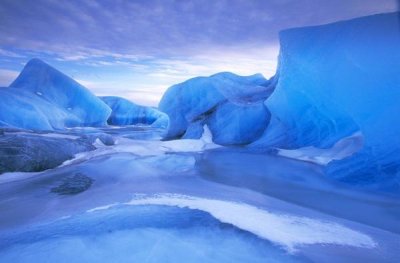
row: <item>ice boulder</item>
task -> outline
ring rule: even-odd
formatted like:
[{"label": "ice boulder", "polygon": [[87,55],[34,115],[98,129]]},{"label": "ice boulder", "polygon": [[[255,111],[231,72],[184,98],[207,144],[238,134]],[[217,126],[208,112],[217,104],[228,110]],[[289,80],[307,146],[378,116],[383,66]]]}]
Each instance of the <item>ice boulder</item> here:
[{"label": "ice boulder", "polygon": [[99,97],[113,110],[108,120],[108,124],[122,126],[126,125],[141,124],[145,124],[153,126],[151,127],[163,128],[167,128],[169,120],[167,115],[154,108],[138,105],[126,99],[120,97],[112,96]]},{"label": "ice boulder", "polygon": [[62,129],[66,127],[83,126],[100,126],[105,125],[111,110],[108,106],[87,89],[72,79],[42,61],[38,59],[32,59],[26,65],[15,81],[7,88],[0,88],[0,126],[4,126],[40,130]]},{"label": "ice boulder", "polygon": [[168,128],[167,139],[176,138],[180,138],[195,139],[200,138],[203,133],[203,126],[207,125],[210,129],[215,143],[226,145],[230,145],[247,144],[259,138],[268,124],[270,116],[269,111],[262,102],[272,93],[271,82],[267,80],[260,74],[249,76],[239,76],[232,73],[224,72],[207,77],[197,77],[171,87],[166,92],[162,98],[159,105],[159,109],[168,114],[170,121]]},{"label": "ice boulder", "polygon": [[262,138],[267,145],[269,140],[282,147],[295,148],[310,146],[329,148],[339,140],[359,130],[364,138],[364,146],[360,152],[344,160],[331,163],[328,168],[328,174],[355,183],[360,183],[364,180],[372,182],[388,177],[399,178],[400,172],[400,105],[400,32],[399,13],[387,13],[324,25],[286,30],[280,33],[280,42],[281,46],[277,76],[279,76],[275,91],[265,103],[271,112],[273,121]]}]

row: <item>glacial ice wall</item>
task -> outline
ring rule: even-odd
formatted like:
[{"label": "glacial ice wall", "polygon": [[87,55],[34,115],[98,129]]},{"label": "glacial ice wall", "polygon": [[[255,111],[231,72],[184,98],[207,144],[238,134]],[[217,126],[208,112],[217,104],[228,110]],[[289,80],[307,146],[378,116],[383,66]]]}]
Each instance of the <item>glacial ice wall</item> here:
[{"label": "glacial ice wall", "polygon": [[400,121],[400,32],[399,13],[390,13],[359,18],[326,25],[286,30],[280,33],[281,47],[277,74],[279,78],[275,91],[265,103],[271,112],[273,121],[261,140],[267,144],[270,140],[276,145],[287,148],[295,148],[307,146],[314,146],[322,148],[329,148],[338,140],[360,130],[364,138],[364,147],[360,152],[344,160],[331,163],[327,170],[330,175],[344,180],[358,183],[363,181],[374,182],[383,178],[396,180],[400,173]]},{"label": "glacial ice wall", "polygon": [[159,128],[167,128],[169,120],[168,116],[164,113],[154,108],[150,107],[142,106],[134,103],[126,99],[120,97],[112,96],[105,96],[99,98],[104,102],[113,110],[108,120],[108,124],[122,126],[126,125],[143,124],[151,125],[151,126]]},{"label": "glacial ice wall", "polygon": [[111,110],[109,107],[87,89],[69,77],[60,72],[39,59],[32,59],[26,65],[15,81],[7,88],[0,89],[0,126],[39,130],[43,130],[62,129],[66,127],[83,126],[100,126],[105,125]]},{"label": "glacial ice wall", "polygon": [[207,77],[200,77],[194,78],[173,86],[168,89],[162,98],[159,105],[159,109],[168,114],[170,121],[166,138],[200,138],[203,131],[203,126],[208,125],[213,136],[213,141],[219,144],[229,145],[236,144],[247,144],[257,139],[261,136],[268,124],[270,116],[270,113],[263,103],[272,91],[269,81],[259,74],[243,77],[228,72],[224,72]]}]

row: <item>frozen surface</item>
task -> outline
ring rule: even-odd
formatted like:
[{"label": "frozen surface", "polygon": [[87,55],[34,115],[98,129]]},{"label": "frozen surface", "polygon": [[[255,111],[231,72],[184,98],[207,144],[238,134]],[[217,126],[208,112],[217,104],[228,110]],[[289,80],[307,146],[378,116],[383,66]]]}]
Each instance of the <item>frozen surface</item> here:
[{"label": "frozen surface", "polygon": [[[140,206],[136,207],[121,207],[106,211],[98,211],[60,220],[50,224],[33,228],[18,235],[14,235],[9,242],[3,243],[0,258],[5,262],[28,262],[33,260],[42,262],[182,262],[265,262],[265,258],[269,258],[269,262],[299,262],[301,261],[268,244],[245,232],[237,230],[232,226],[221,223],[206,213],[194,210],[173,208],[161,206]],[[19,241],[20,245],[14,246],[10,245],[11,242]]]},{"label": "frozen surface", "polygon": [[[140,140],[130,139],[119,137],[113,147],[109,147],[101,143],[95,144],[97,148],[96,150],[89,152],[85,152],[76,154],[75,157],[64,162],[61,166],[63,166],[81,162],[95,157],[106,156],[118,153],[130,153],[139,156],[150,157],[152,162],[162,161],[165,159],[164,154],[169,153],[174,153],[178,152],[183,153],[198,153],[207,150],[218,148],[222,146],[217,145],[212,142],[212,136],[207,126],[205,126],[201,139],[185,139],[165,141],[151,140],[146,141]],[[175,166],[179,166],[179,163],[174,163]],[[190,163],[194,163],[194,161]]]},{"label": "frozen surface", "polygon": [[182,195],[165,194],[152,197],[142,197],[131,200],[128,204],[133,205],[161,205],[174,206],[199,210],[207,212],[222,222],[231,224],[241,229],[252,233],[260,237],[281,245],[289,251],[294,251],[296,246],[310,244],[335,244],[359,247],[373,248],[377,245],[370,237],[337,224],[315,220],[305,217],[298,217],[285,214],[276,214],[245,204],[218,200],[206,199]]},{"label": "frozen surface", "polygon": [[278,71],[278,81],[275,91],[266,103],[273,116],[274,124],[263,138],[266,143],[270,140],[275,140],[275,144],[284,148],[294,148],[312,146],[320,148],[328,148],[341,139],[359,130],[364,137],[364,146],[360,152],[342,161],[335,161],[330,164],[327,171],[331,176],[353,184],[376,183],[390,180],[394,188],[398,187],[400,156],[399,148],[400,142],[400,124],[398,120],[400,109],[398,102],[400,98],[400,26],[398,13],[391,13],[360,18],[321,26],[284,30],[280,35],[281,46]]},{"label": "frozen surface", "polygon": [[107,145],[95,140],[96,150],[77,154],[75,158],[54,169],[32,174],[10,173],[0,175],[0,209],[8,213],[0,213],[0,262],[52,262],[56,259],[61,262],[132,262],[176,262],[182,260],[186,262],[265,262],[266,257],[272,262],[398,262],[400,204],[397,198],[360,192],[331,182],[323,177],[321,167],[315,164],[302,162],[244,148],[230,148],[217,146],[213,143],[209,129],[205,125],[202,137],[196,140],[159,141],[159,131],[150,127],[100,128],[74,128],[62,133],[41,136],[62,141],[102,133],[111,135],[116,144]]},{"label": "frozen surface", "polygon": [[255,140],[262,135],[269,121],[270,116],[269,112],[262,102],[272,91],[269,81],[259,74],[245,77],[239,76],[232,73],[223,72],[207,77],[197,77],[171,87],[167,90],[160,102],[159,109],[168,114],[170,121],[166,138],[186,138],[191,139],[200,137],[202,133],[202,126],[207,123],[213,135],[214,142],[225,145],[236,144],[247,144]]},{"label": "frozen surface", "polygon": [[167,115],[154,108],[138,105],[126,99],[120,97],[110,96],[103,97],[99,97],[113,110],[107,122],[111,125],[123,126],[126,125],[143,124],[150,125],[154,127],[163,128],[167,128],[168,126],[169,119]]},{"label": "frozen surface", "polygon": [[14,82],[7,88],[0,88],[0,126],[40,130],[64,129],[65,127],[82,126],[100,126],[105,125],[111,110],[109,107],[87,89],[72,79],[38,59],[32,59],[26,65],[23,70]]},{"label": "frozen surface", "polygon": [[354,186],[350,186],[326,177],[322,167],[310,162],[301,162],[265,152],[255,152],[242,149],[231,150],[224,148],[220,148],[203,153],[196,161],[196,166],[202,177],[207,180],[240,188],[245,188],[292,203],[341,218],[343,218],[390,231],[400,233],[400,227],[398,223],[400,216],[400,204],[398,200],[398,195],[391,197],[384,193],[380,192],[373,195],[364,192],[356,191]]}]

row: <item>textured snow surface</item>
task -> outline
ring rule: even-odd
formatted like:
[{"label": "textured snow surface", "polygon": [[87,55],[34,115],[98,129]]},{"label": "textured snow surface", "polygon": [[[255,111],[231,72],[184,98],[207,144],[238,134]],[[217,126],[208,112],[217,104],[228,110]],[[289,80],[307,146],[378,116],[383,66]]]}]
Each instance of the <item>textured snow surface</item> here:
[{"label": "textured snow surface", "polygon": [[247,144],[260,137],[268,124],[270,116],[269,112],[262,102],[266,99],[271,92],[270,82],[260,74],[244,77],[225,72],[213,75],[209,77],[200,77],[194,78],[173,86],[168,89],[162,98],[159,105],[159,109],[168,114],[170,121],[166,138],[199,138],[202,133],[202,125],[207,124],[212,132],[215,143],[227,145],[232,144]]},{"label": "textured snow surface", "polygon": [[45,130],[62,129],[66,127],[81,126],[100,126],[105,125],[111,110],[109,107],[87,89],[72,79],[38,59],[32,59],[26,65],[23,70],[14,82],[7,88],[0,88],[0,126],[14,127],[21,128],[39,130]]},{"label": "textured snow surface", "polygon": [[275,214],[246,204],[217,200],[206,199],[189,196],[169,194],[162,194],[154,197],[143,197],[135,198],[128,203],[131,205],[157,205],[178,206],[176,207],[195,209],[207,212],[222,222],[232,224],[240,229],[248,231],[260,237],[281,245],[290,251],[294,251],[295,247],[299,245],[322,244],[332,244],[371,248],[375,248],[376,244],[369,236],[331,222],[325,222],[305,217],[301,217],[284,214]]},{"label": "textured snow surface", "polygon": [[113,125],[119,126],[140,124],[144,124],[159,128],[167,128],[168,126],[169,119],[167,115],[151,107],[149,107],[138,105],[126,99],[120,97],[110,96],[106,96],[104,97],[100,97],[112,110],[111,115],[108,120],[108,124]]}]

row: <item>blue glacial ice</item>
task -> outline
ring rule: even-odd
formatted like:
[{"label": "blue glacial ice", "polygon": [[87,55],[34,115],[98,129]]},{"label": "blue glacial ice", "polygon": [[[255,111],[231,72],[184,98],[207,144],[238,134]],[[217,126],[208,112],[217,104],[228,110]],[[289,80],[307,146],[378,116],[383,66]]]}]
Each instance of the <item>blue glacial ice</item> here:
[{"label": "blue glacial ice", "polygon": [[398,12],[365,17],[326,25],[286,30],[280,33],[281,47],[277,74],[278,80],[274,93],[266,100],[266,104],[272,115],[272,121],[260,142],[271,145],[292,149],[310,146],[321,148],[330,148],[339,140],[358,131],[363,135],[364,145],[359,152],[350,157],[329,163],[327,171],[330,176],[354,183],[372,183],[389,180],[395,185],[398,185],[400,161],[400,136],[399,108],[400,92],[400,25]]},{"label": "blue glacial ice", "polygon": [[141,124],[151,125],[152,127],[163,128],[167,128],[169,120],[168,116],[164,113],[154,108],[138,105],[126,99],[120,97],[112,96],[99,97],[113,110],[108,120],[108,124],[113,125],[119,126]]},{"label": "blue glacial ice", "polygon": [[[398,250],[400,242],[400,205],[398,194],[366,191],[325,176],[326,172],[333,177],[355,184],[367,181],[379,182],[380,186],[391,188],[399,174],[399,126],[396,118],[400,110],[396,105],[399,98],[399,36],[397,14],[385,14],[322,26],[282,31],[280,62],[276,77],[268,81],[259,75],[243,77],[228,73],[196,78],[171,87],[160,102],[160,107],[172,120],[167,124],[163,115],[148,122],[155,126],[97,127],[77,127],[50,132],[26,131],[8,128],[0,130],[1,158],[12,156],[12,162],[2,158],[0,165],[24,165],[42,156],[45,164],[54,163],[48,170],[30,173],[4,173],[0,175],[0,210],[5,212],[0,214],[0,262],[263,262],[400,262]],[[67,126],[105,125],[111,112],[119,126],[139,117],[137,109],[122,99],[110,99],[113,110],[78,84],[38,60],[32,60],[12,86],[0,90],[0,126],[40,130],[62,129]],[[168,124],[168,141],[162,141],[160,128]],[[248,147],[224,147],[217,144],[234,145],[251,143]],[[139,122],[151,120],[159,112],[152,112]],[[73,88],[64,90],[60,83]],[[266,147],[280,147],[272,151]]]},{"label": "blue glacial ice", "polygon": [[38,59],[32,59],[26,65],[23,70],[14,82],[7,88],[0,89],[0,126],[39,130],[43,130],[64,129],[65,127],[84,126],[104,126],[112,110],[109,107],[87,89],[72,79]]},{"label": "blue glacial ice", "polygon": [[232,73],[224,72],[207,77],[200,77],[194,78],[173,86],[168,89],[162,98],[159,105],[159,109],[168,114],[170,121],[166,138],[199,138],[203,132],[203,126],[207,124],[210,129],[215,143],[226,145],[239,144],[247,144],[255,140],[262,135],[269,122],[270,114],[263,102],[272,91],[271,82],[267,80],[260,74],[244,77]]}]

